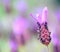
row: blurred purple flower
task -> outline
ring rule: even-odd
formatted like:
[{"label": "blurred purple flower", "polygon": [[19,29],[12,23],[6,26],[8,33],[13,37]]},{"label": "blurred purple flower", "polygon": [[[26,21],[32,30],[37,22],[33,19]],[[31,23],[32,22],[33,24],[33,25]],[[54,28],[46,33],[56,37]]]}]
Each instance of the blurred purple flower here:
[{"label": "blurred purple flower", "polygon": [[8,44],[9,43],[10,52],[14,52],[17,51],[17,45],[14,41],[10,40],[9,40]]},{"label": "blurred purple flower", "polygon": [[2,0],[2,2],[4,9],[7,14],[11,12],[11,7],[10,3],[11,5],[11,0]]},{"label": "blurred purple flower", "polygon": [[52,44],[55,45],[59,44],[58,43],[58,40],[56,34],[52,34],[51,36],[52,40]]},{"label": "blurred purple flower", "polygon": [[58,21],[60,21],[60,10],[58,10],[55,12],[55,16],[56,16]]},{"label": "blurred purple flower", "polygon": [[28,24],[27,20],[23,18],[19,17],[14,20],[12,25],[12,29],[15,34],[21,34],[23,30],[26,30],[24,29],[28,28],[29,25]]},{"label": "blurred purple flower", "polygon": [[23,12],[26,11],[27,7],[27,5],[24,1],[18,0],[19,1],[15,2],[13,7],[19,12]]},{"label": "blurred purple flower", "polygon": [[4,6],[7,5],[9,5],[11,0],[2,0]]}]

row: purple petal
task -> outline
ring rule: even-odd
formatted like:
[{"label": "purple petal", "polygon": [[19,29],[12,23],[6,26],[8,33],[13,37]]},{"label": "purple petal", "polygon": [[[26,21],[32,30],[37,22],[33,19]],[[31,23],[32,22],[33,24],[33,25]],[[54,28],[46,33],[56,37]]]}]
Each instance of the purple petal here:
[{"label": "purple petal", "polygon": [[42,12],[42,23],[46,21],[46,19],[48,11],[47,7],[45,7]]}]

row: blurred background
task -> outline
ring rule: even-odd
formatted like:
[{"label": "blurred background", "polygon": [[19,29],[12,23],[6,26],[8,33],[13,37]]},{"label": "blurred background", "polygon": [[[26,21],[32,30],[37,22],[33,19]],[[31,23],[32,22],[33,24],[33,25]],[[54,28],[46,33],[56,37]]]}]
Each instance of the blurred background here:
[{"label": "blurred background", "polygon": [[[33,15],[38,11],[42,12],[41,11],[46,5],[48,9],[48,15],[47,20],[49,29],[51,33],[52,40],[48,47],[49,48],[49,52],[60,52],[60,0],[0,0],[0,52],[10,52],[10,51],[8,43],[9,38],[11,30],[12,30],[12,24],[13,20],[19,16],[23,16],[25,18],[31,18],[30,15],[31,12]],[[20,52],[48,52],[48,51],[47,47],[40,43],[37,39],[36,35],[32,35],[31,40],[24,46],[19,49],[21,50],[25,50]],[[33,19],[29,20],[32,21],[32,20]],[[33,23],[35,22],[34,20]]]}]

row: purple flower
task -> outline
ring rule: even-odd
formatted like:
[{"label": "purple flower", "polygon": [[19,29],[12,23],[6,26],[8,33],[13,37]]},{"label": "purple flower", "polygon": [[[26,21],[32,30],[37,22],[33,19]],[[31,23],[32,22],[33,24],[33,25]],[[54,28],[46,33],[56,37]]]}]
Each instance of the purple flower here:
[{"label": "purple flower", "polygon": [[18,0],[18,1],[14,3],[13,7],[19,12],[25,12],[27,8],[27,4],[23,1]]},{"label": "purple flower", "polygon": [[58,21],[60,21],[60,10],[57,9],[56,13],[55,11],[55,16],[56,16]]},{"label": "purple flower", "polygon": [[58,40],[56,34],[52,34],[51,36],[52,40],[52,44],[55,45],[59,44],[58,43]]},{"label": "purple flower", "polygon": [[10,0],[2,0],[4,6],[9,5],[10,4]]},{"label": "purple flower", "polygon": [[27,20],[21,17],[19,17],[15,19],[12,24],[12,29],[15,34],[20,34],[27,28],[28,28],[29,25],[28,24]]}]

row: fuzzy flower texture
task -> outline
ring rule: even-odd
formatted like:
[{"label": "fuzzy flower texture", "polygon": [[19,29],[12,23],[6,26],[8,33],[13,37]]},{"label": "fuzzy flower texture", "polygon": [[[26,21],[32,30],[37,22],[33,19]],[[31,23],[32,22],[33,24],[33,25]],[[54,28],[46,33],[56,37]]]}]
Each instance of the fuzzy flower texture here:
[{"label": "fuzzy flower texture", "polygon": [[48,11],[47,7],[45,7],[42,12],[42,16],[41,17],[39,13],[36,14],[36,18],[35,19],[31,13],[31,16],[37,21],[38,29],[37,30],[39,37],[38,39],[42,42],[41,43],[47,46],[48,46],[51,40],[50,34],[52,33],[50,32],[49,32],[47,24],[47,20],[46,19]]}]

